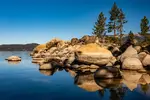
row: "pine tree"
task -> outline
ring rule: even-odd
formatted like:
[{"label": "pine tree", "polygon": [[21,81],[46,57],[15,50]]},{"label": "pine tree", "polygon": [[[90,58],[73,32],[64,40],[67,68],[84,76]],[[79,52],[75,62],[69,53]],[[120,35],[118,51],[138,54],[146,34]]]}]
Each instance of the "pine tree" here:
[{"label": "pine tree", "polygon": [[141,19],[141,24],[140,25],[141,29],[141,33],[140,34],[144,36],[148,34],[147,33],[149,30],[149,24],[148,26],[149,22],[146,16],[145,15],[143,19]]},{"label": "pine tree", "polygon": [[128,40],[132,43],[130,44],[134,44],[134,35],[132,31],[130,31],[128,35]]},{"label": "pine tree", "polygon": [[116,4],[117,3],[114,3],[112,8],[111,9],[109,13],[110,13],[110,21],[108,25],[108,32],[110,32],[114,31],[114,36],[116,36],[116,32],[118,28],[118,21],[119,13],[120,13],[119,9]]},{"label": "pine tree", "polygon": [[101,12],[98,17],[97,23],[96,21],[94,27],[93,32],[94,30],[93,34],[99,37],[102,37],[105,33],[106,27],[105,29],[106,23],[106,18],[103,13],[104,12]]},{"label": "pine tree", "polygon": [[123,31],[123,25],[128,22],[127,21],[125,18],[126,18],[124,13],[123,13],[122,9],[119,10],[118,23],[118,28],[120,39],[120,44],[122,44],[122,38],[124,29]]}]

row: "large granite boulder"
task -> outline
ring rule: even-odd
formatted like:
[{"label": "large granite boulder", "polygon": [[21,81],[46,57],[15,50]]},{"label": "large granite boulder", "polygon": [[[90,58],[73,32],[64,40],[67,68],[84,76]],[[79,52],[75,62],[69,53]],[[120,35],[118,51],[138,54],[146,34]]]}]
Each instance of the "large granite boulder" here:
[{"label": "large granite boulder", "polygon": [[138,54],[140,52],[142,48],[140,47],[142,46],[135,46],[134,49],[137,50]]},{"label": "large granite boulder", "polygon": [[143,64],[143,66],[150,66],[150,55],[147,54],[145,58],[144,58],[142,62]]},{"label": "large granite boulder", "polygon": [[123,61],[122,68],[122,69],[133,70],[138,70],[143,69],[143,67],[141,61],[137,58],[127,58]]},{"label": "large granite boulder", "polygon": [[60,39],[55,38],[50,41],[46,43],[46,48],[49,49],[53,47],[59,47],[57,48],[64,46],[65,45],[65,41],[64,41]]},{"label": "large granite boulder", "polygon": [[71,45],[75,45],[79,43],[79,42],[78,38],[72,38],[71,41]]},{"label": "large granite boulder", "polygon": [[104,79],[118,78],[121,78],[121,73],[119,69],[115,67],[103,67],[99,69],[95,72],[95,78]]},{"label": "large granite boulder", "polygon": [[4,60],[13,61],[21,61],[21,57],[15,56],[11,56],[9,57]]},{"label": "large granite boulder", "polygon": [[137,58],[138,58],[137,51],[138,50],[136,50],[131,46],[133,45],[129,46],[121,56],[120,60],[121,60],[122,63],[126,58],[130,57],[134,58],[132,57]]},{"label": "large granite boulder", "polygon": [[141,52],[137,55],[139,56],[139,60],[142,61],[143,61],[147,54],[148,53],[142,52]]},{"label": "large granite boulder", "polygon": [[94,64],[102,66],[100,65],[106,65],[109,61],[110,63],[111,58],[113,57],[112,53],[108,50],[104,48],[103,48],[98,45],[94,43],[89,44],[81,46],[78,50],[77,48],[76,55],[76,60],[82,63],[87,64]]},{"label": "large granite boulder", "polygon": [[98,37],[94,36],[84,35],[86,36],[84,36],[79,40],[80,42],[80,44],[87,44],[92,43],[99,42],[99,41]]}]

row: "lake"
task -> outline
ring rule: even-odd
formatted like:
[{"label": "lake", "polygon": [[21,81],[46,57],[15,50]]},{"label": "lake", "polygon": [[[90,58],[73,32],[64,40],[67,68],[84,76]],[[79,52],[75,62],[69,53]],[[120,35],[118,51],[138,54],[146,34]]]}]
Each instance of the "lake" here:
[{"label": "lake", "polygon": [[[94,74],[92,73],[77,73],[71,70],[67,69],[57,69],[49,71],[43,70],[39,70],[39,66],[36,64],[31,63],[31,58],[29,55],[30,52],[0,52],[0,100],[60,100],[58,99],[65,100],[118,100],[150,100],[150,87],[149,83],[150,79],[149,73],[144,74],[133,72],[126,72],[128,71],[123,72],[125,79],[121,80],[99,80],[94,79]],[[4,59],[12,55],[16,55],[22,57],[22,61],[17,63],[4,61]]]}]

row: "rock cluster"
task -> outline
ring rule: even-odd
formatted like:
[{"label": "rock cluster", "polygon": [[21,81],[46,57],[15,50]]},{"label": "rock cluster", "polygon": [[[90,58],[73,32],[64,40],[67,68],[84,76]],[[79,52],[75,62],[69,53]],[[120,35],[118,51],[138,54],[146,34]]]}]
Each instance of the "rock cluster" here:
[{"label": "rock cluster", "polygon": [[107,79],[114,78],[121,78],[122,74],[121,73],[122,70],[132,70],[142,72],[146,72],[146,70],[150,65],[150,55],[146,52],[144,52],[140,46],[137,46],[133,47],[132,45],[128,46],[125,50],[122,49],[118,46],[114,44],[110,45],[100,43],[100,39],[94,36],[84,36],[80,39],[74,38],[70,41],[64,41],[60,39],[55,38],[50,41],[43,46],[45,48],[43,48],[39,50],[35,49],[31,54],[32,54],[33,60],[32,62],[37,63],[39,63],[40,67],[38,68],[41,70],[50,70],[57,67],[67,68],[80,72],[95,72],[95,76],[98,78],[109,78]]}]

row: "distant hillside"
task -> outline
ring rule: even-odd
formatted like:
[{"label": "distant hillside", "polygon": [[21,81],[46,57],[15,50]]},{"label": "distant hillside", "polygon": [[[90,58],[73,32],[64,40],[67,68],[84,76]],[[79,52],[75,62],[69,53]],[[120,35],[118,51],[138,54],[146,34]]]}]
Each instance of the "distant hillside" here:
[{"label": "distant hillside", "polygon": [[39,44],[35,43],[30,43],[32,44],[8,44],[0,45],[0,51],[31,51]]}]

